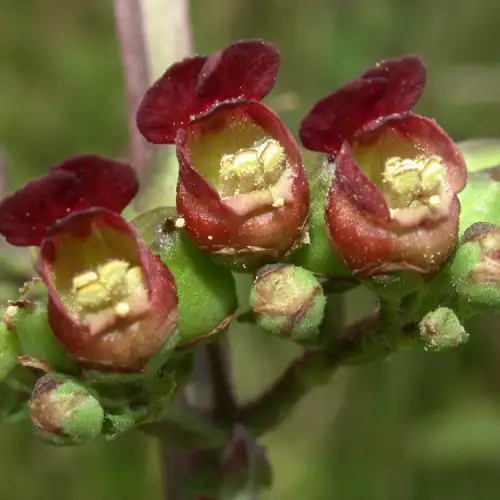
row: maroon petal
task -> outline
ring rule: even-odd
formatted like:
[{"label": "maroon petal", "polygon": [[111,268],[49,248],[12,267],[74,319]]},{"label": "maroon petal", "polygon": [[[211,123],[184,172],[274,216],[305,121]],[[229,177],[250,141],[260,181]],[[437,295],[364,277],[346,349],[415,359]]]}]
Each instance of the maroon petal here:
[{"label": "maroon petal", "polygon": [[333,154],[338,153],[344,141],[352,136],[368,122],[378,118],[378,112],[375,105],[387,95],[389,88],[388,81],[382,78],[364,79],[359,78],[347,84],[337,91],[317,102],[307,116],[302,120],[299,133],[302,144],[308,149]]},{"label": "maroon petal", "polygon": [[[49,320],[55,335],[75,359],[84,365],[121,371],[139,371],[158,350],[175,328],[177,323],[177,299],[175,283],[172,275],[162,262],[160,258],[151,252],[134,227],[129,224],[117,214],[98,207],[73,214],[51,227],[41,245],[38,266],[40,275],[49,291]],[[126,317],[106,313],[97,321],[86,321],[78,316],[72,308],[71,281],[73,277],[89,270],[97,264],[104,264],[111,259],[124,260],[142,270],[148,293],[148,299],[144,307],[137,313]]]},{"label": "maroon petal", "polygon": [[457,242],[457,238],[460,207],[457,197],[453,200],[448,217],[433,224],[407,228],[400,228],[361,210],[338,184],[333,183],[329,195],[325,211],[325,215],[329,236],[333,245],[353,273],[357,276],[366,278],[378,274],[409,270],[418,272],[428,279],[442,268],[453,252]]},{"label": "maroon petal", "polygon": [[363,172],[353,157],[348,143],[345,142],[335,161],[335,183],[353,202],[362,211],[377,217],[383,220],[389,221],[390,217],[389,209],[381,191]]},{"label": "maroon petal", "polygon": [[207,59],[207,56],[196,56],[184,60],[171,66],[146,93],[138,109],[136,119],[138,128],[144,137],[149,141],[156,144],[174,144],[177,130],[189,122],[191,116],[199,113],[203,105],[198,96],[196,90],[199,74]]},{"label": "maroon petal", "polygon": [[413,55],[410,55],[399,58],[381,61],[362,75],[363,79],[382,78],[387,80],[389,84],[389,93],[377,105],[377,111],[379,116],[383,116],[410,111],[419,99],[426,84],[426,68],[422,60],[417,56]]},{"label": "maroon petal", "polygon": [[138,182],[134,170],[127,164],[93,155],[84,155],[71,158],[54,167],[44,176],[30,182],[25,186],[0,202],[0,231],[13,246],[34,246],[39,245],[49,227],[58,220],[67,216],[73,212],[93,207],[101,207],[121,213],[138,191]]},{"label": "maroon petal", "polygon": [[[307,180],[296,141],[277,115],[261,103],[251,101],[244,103],[227,103],[198,118],[184,131],[180,131],[177,140],[177,153],[180,165],[177,193],[177,209],[185,221],[186,228],[199,247],[215,253],[235,253],[252,251],[270,256],[283,255],[302,235],[309,211],[309,193]],[[235,148],[250,147],[253,141],[270,137],[278,141],[284,148],[288,158],[291,175],[290,188],[284,206],[272,206],[271,202],[259,203],[262,198],[254,197],[255,192],[222,198],[214,185],[203,176],[203,162],[217,164],[224,153],[235,153]],[[255,124],[258,135],[245,139],[249,144],[235,146],[238,124]],[[202,140],[208,151],[212,150],[213,158],[209,154],[193,156],[193,148],[200,145]],[[216,149],[214,154],[212,139],[215,139]]]},{"label": "maroon petal", "polygon": [[[382,273],[405,270],[413,270],[429,278],[442,267],[454,250],[457,240],[460,207],[456,194],[463,188],[466,174],[464,161],[453,142],[432,120],[408,112],[407,115],[390,117],[357,134],[349,143],[345,142],[335,160],[335,176],[331,186],[325,211],[328,230],[332,243],[351,270],[360,277],[367,277]],[[400,151],[409,151],[416,154],[420,151],[426,156],[438,155],[443,159],[450,189],[445,196],[447,209],[436,219],[416,217],[411,223],[406,219],[404,224],[395,217],[391,218],[388,206],[381,190],[361,169],[366,167],[372,176],[379,177],[380,173],[371,170],[372,166],[367,158],[369,148],[373,149],[374,165],[383,164],[385,160]],[[352,154],[358,150],[362,150],[364,161],[360,167]],[[402,143],[407,145],[401,148]]]},{"label": "maroon petal", "polygon": [[420,97],[426,82],[426,70],[420,58],[413,56],[406,56],[401,58],[383,61],[367,71],[360,77],[348,83],[335,92],[320,100],[312,109],[302,122],[300,132],[301,139],[305,147],[312,150],[333,154],[337,154],[344,140],[349,140],[358,130],[379,119],[389,115],[408,112]]},{"label": "maroon petal", "polygon": [[81,155],[69,159],[53,167],[52,171],[65,171],[73,173],[81,183],[83,191],[82,196],[85,201],[86,208],[95,207],[102,207],[117,213],[121,213],[125,207],[129,204],[138,192],[139,184],[135,170],[129,164],[95,155]]},{"label": "maroon petal", "polygon": [[31,181],[26,186],[0,201],[0,232],[10,244],[17,246],[35,246],[40,244],[48,228],[57,220],[65,216],[70,212],[83,206],[81,183],[71,172],[59,171]]},{"label": "maroon petal", "polygon": [[280,62],[280,55],[278,49],[272,44],[266,43],[261,40],[239,41],[215,53],[208,58],[200,73],[197,86],[198,95],[215,103],[233,99],[260,100],[268,94],[274,85]]}]

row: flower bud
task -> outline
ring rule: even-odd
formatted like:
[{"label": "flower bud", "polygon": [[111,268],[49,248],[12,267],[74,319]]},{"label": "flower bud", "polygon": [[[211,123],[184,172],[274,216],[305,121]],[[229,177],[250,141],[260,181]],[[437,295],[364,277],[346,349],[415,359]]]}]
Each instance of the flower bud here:
[{"label": "flower bud", "polygon": [[120,372],[140,372],[151,358],[157,353],[177,327],[177,298],[174,279],[159,257],[153,254],[134,228],[117,214],[104,209],[97,208],[75,213],[62,220],[51,228],[42,242],[38,267],[41,276],[49,291],[48,314],[50,326],[55,335],[77,362],[89,367]]},{"label": "flower bud", "polygon": [[250,304],[256,317],[257,324],[264,330],[270,333],[292,339],[297,342],[305,343],[314,342],[317,337],[319,328],[323,319],[326,299],[320,284],[312,273],[302,268],[290,265],[277,264],[265,266],[259,270],[254,281],[250,295]]},{"label": "flower bud", "polygon": [[444,348],[457,346],[467,341],[469,336],[462,325],[453,310],[445,307],[440,307],[426,315],[419,323],[420,337],[425,343],[427,348],[437,350]]},{"label": "flower bud", "polygon": [[230,320],[237,307],[237,299],[234,278],[229,270],[213,262],[207,254],[198,249],[183,229],[183,219],[178,217],[175,208],[160,208],[146,213],[135,219],[133,223],[139,230],[153,251],[158,254],[171,271],[175,279],[179,301],[179,327],[181,339],[180,346],[194,344],[221,330]]},{"label": "flower bud", "polygon": [[0,381],[7,377],[17,363],[17,357],[19,354],[19,344],[15,334],[8,326],[4,319],[0,318]]},{"label": "flower bud", "polygon": [[470,312],[487,311],[496,311],[500,305],[500,227],[489,223],[475,223],[466,230],[463,236],[462,242],[450,264],[448,272],[452,281],[452,285],[458,294],[461,308]]},{"label": "flower bud", "polygon": [[41,438],[52,444],[61,445],[72,445],[85,443],[95,438],[100,434],[104,419],[104,411],[98,400],[86,386],[76,380],[56,374],[47,374],[38,380],[34,388],[29,404],[30,414],[33,425]]}]

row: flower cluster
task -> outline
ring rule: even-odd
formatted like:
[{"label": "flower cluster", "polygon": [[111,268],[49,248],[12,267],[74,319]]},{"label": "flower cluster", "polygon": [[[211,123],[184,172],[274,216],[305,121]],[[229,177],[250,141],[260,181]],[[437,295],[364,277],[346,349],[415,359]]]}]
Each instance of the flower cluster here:
[{"label": "flower cluster", "polygon": [[[456,249],[459,231],[460,195],[468,178],[464,158],[454,142],[433,119],[412,112],[425,86],[426,69],[416,55],[383,61],[315,104],[301,123],[299,136],[304,147],[322,154],[324,161],[316,179],[328,179],[324,198],[313,199],[299,145],[278,115],[261,102],[272,89],[281,62],[275,46],[261,41],[240,41],[211,55],[190,57],[171,66],[146,93],[137,112],[137,126],[146,139],[155,144],[175,144],[179,166],[176,208],[161,208],[128,221],[123,212],[140,189],[133,167],[125,163],[93,155],[77,156],[64,161],[0,202],[0,232],[11,245],[37,247],[37,271],[47,291],[44,309],[49,327],[80,372],[144,375],[151,372],[161,374],[162,363],[175,351],[178,360],[193,346],[229,326],[238,304],[232,271],[256,273],[250,302],[256,322],[263,329],[307,345],[320,341],[326,298],[325,279],[348,278],[356,284],[404,272],[417,276],[423,286],[447,266]],[[298,250],[306,248],[337,256],[345,266],[341,273],[323,272],[293,260]],[[93,402],[98,396],[74,380],[49,376],[40,387],[52,391],[42,401],[64,400],[65,388],[74,385]],[[22,337],[22,323],[11,312],[1,332],[9,349],[9,369],[0,368],[4,378],[15,364],[17,348],[26,357],[11,335]],[[43,423],[58,421],[66,436],[73,424],[58,406],[48,419],[40,413],[39,389],[30,403],[40,432],[48,432]],[[487,276],[490,283],[498,284],[497,269],[490,263],[499,256],[494,232],[495,250],[473,274]],[[99,429],[108,427],[96,402],[95,418]],[[312,225],[319,225],[325,237],[318,247]],[[44,372],[50,372],[51,359],[43,359]],[[16,301],[12,306],[22,310],[24,301]],[[147,391],[157,394],[150,380]],[[95,435],[93,426],[85,435]]]}]

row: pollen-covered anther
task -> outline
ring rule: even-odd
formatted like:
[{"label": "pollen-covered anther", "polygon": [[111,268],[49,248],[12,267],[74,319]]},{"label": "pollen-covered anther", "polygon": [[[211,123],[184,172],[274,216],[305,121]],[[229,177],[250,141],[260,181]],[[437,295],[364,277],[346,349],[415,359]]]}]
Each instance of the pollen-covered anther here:
[{"label": "pollen-covered anther", "polygon": [[435,155],[429,157],[422,155],[412,158],[391,157],[385,163],[385,168],[382,176],[383,190],[392,215],[401,209],[426,206],[431,209],[439,207],[441,202],[441,195],[443,191],[446,172],[441,158]]},{"label": "pollen-covered anther", "polygon": [[96,312],[110,307],[118,317],[127,317],[131,311],[131,303],[139,298],[146,299],[146,290],[142,270],[138,267],[131,267],[127,261],[114,259],[109,261],[93,270],[86,271],[74,277],[72,281],[72,290],[77,311],[81,314],[89,312]]},{"label": "pollen-covered anther", "polygon": [[249,193],[253,191],[263,189],[277,182],[284,168],[284,151],[281,145],[273,138],[258,142],[249,148],[240,149],[236,153],[222,156],[220,163],[220,181],[221,193],[223,197],[227,197],[242,194]]}]

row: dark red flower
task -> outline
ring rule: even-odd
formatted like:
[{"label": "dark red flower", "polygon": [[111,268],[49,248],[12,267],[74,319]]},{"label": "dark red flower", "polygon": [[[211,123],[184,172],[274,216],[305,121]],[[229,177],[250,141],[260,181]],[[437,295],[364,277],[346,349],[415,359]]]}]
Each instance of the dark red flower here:
[{"label": "dark red flower", "polygon": [[280,61],[279,53],[273,45],[258,41],[240,41],[209,56],[198,56],[173,65],[146,94],[137,113],[138,127],[148,140],[155,143],[176,143],[180,168],[177,192],[177,208],[190,235],[197,245],[208,251],[227,256],[237,256],[238,261],[243,254],[260,255],[270,260],[281,256],[301,240],[309,212],[308,184],[296,141],[281,120],[268,108],[258,102],[273,88]]},{"label": "dark red flower", "polygon": [[184,129],[179,131],[177,138],[177,151],[180,167],[177,194],[177,208],[191,236],[199,247],[220,255],[229,256],[250,254],[274,259],[282,255],[301,240],[309,210],[309,193],[307,180],[297,143],[282,121],[269,108],[255,101],[226,103],[193,121]]},{"label": "dark red flower", "polygon": [[274,45],[258,40],[236,42],[209,56],[197,56],[186,59],[170,67],[146,93],[137,112],[137,125],[142,134],[151,142],[157,144],[174,144],[177,130],[186,126],[195,117],[226,101],[243,100],[261,100],[272,89],[280,62],[279,52]]},{"label": "dark red flower", "polygon": [[47,174],[31,181],[22,188],[0,202],[0,233],[14,246],[39,246],[49,228],[59,220],[75,212],[94,207],[102,207],[120,213],[129,203],[138,192],[138,182],[134,170],[128,164],[94,155],[83,155],[70,158],[51,168]]},{"label": "dark red flower", "polygon": [[456,195],[464,188],[466,181],[466,166],[463,156],[452,140],[433,120],[411,113],[393,116],[377,122],[345,141],[335,160],[335,171],[325,211],[326,222],[331,241],[351,270],[360,277],[400,270],[413,270],[430,277],[440,269],[454,250],[457,240],[460,205]]},{"label": "dark red flower", "polygon": [[419,57],[412,55],[380,62],[358,78],[348,83],[335,92],[318,101],[301,123],[300,132],[301,141],[306,148],[335,155],[339,152],[343,142],[352,138],[356,132],[385,117],[410,111],[420,97],[426,82],[426,69]]},{"label": "dark red flower", "polygon": [[40,275],[49,291],[48,311],[50,324],[55,335],[73,357],[81,364],[118,371],[140,371],[157,352],[178,325],[177,297],[174,279],[159,257],[151,252],[136,230],[119,215],[103,208],[94,208],[74,213],[61,220],[49,229],[41,245],[38,266]]}]

